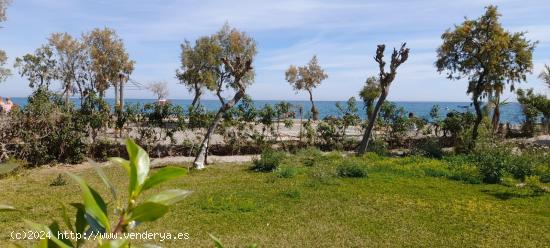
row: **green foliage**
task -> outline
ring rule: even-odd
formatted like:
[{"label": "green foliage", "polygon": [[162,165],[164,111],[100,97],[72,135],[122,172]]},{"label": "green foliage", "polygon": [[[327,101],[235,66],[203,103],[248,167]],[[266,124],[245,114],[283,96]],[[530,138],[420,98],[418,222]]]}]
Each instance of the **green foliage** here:
[{"label": "green foliage", "polygon": [[271,149],[267,149],[262,152],[260,159],[256,160],[254,160],[253,165],[250,169],[254,171],[267,172],[271,172],[276,170],[280,165],[282,161],[285,157],[286,156],[284,153],[280,152]]},{"label": "green foliage", "polygon": [[312,167],[318,165],[323,155],[321,151],[315,148],[309,148],[305,149],[302,149],[297,152],[296,155],[300,160],[304,166],[308,167]]},{"label": "green foliage", "polygon": [[388,144],[384,139],[378,138],[380,139],[372,139],[370,143],[367,150],[368,152],[372,152],[379,155],[384,156],[388,154],[389,153],[388,148]]},{"label": "green foliage", "polygon": [[296,167],[288,166],[282,166],[277,168],[276,173],[277,177],[284,178],[292,178],[298,174],[298,170]]},{"label": "green foliage", "polygon": [[504,84],[510,84],[513,91],[515,84],[526,80],[526,76],[533,69],[532,54],[536,44],[527,39],[524,32],[511,33],[503,29],[499,20],[500,15],[496,6],[486,6],[486,13],[477,19],[466,19],[462,24],[458,25],[442,34],[443,44],[438,48],[436,66],[439,72],[446,72],[449,79],[457,80],[465,77],[469,83],[466,92],[471,95],[476,112],[476,119],[472,132],[473,143],[477,138],[477,131],[482,119],[481,100],[486,97],[498,94],[505,88]]},{"label": "green foliage", "polygon": [[402,138],[406,136],[407,131],[412,130],[415,125],[414,120],[410,118],[406,115],[405,109],[401,107],[397,107],[397,105],[391,102],[384,102],[381,107],[377,120],[379,129],[388,130],[384,133],[386,141],[392,143],[401,143]]},{"label": "green foliage", "polygon": [[366,110],[367,118],[367,119],[371,118],[371,116],[374,110],[374,101],[379,97],[381,93],[380,84],[377,78],[373,76],[369,77],[368,77],[363,88],[362,89],[359,93],[360,96],[364,103],[364,106]]},{"label": "green foliage", "polygon": [[439,138],[435,137],[430,137],[425,140],[413,148],[413,153],[433,158],[438,158],[438,159],[442,158],[444,154],[441,143],[440,144]]},{"label": "green foliage", "polygon": [[341,165],[337,167],[337,175],[341,177],[347,177],[354,178],[367,177],[367,169],[356,161],[350,160],[345,160]]},{"label": "green foliage", "polygon": [[532,89],[525,90],[521,89],[516,90],[518,102],[521,104],[525,119],[522,127],[523,131],[526,136],[532,136],[535,132],[535,126],[537,123],[537,119],[542,115],[544,119],[543,125],[545,133],[546,132],[550,131],[550,100],[545,95],[539,94],[535,94]]},{"label": "green foliage", "polygon": [[481,183],[483,178],[480,174],[479,168],[473,163],[471,161],[467,156],[463,155],[455,155],[457,156],[446,157],[445,160],[447,162],[450,172],[448,178],[454,180],[466,182],[466,183],[477,184]]},{"label": "green foliage", "polygon": [[525,185],[528,189],[532,190],[534,194],[542,194],[546,192],[550,192],[550,188],[541,183],[540,178],[539,176],[527,176],[524,181]]},{"label": "green foliage", "polygon": [[22,111],[11,114],[12,124],[9,128],[16,131],[10,139],[20,139],[19,149],[17,157],[25,160],[34,165],[40,165],[50,163],[54,161],[69,163],[79,163],[83,161],[88,147],[87,143],[85,143],[86,129],[75,110],[74,106],[70,103],[66,105],[59,95],[57,95],[45,89],[40,88],[29,97],[28,103]]},{"label": "green foliage", "polygon": [[[101,195],[79,176],[69,173],[79,186],[82,192],[83,202],[70,204],[77,209],[74,224],[69,217],[65,206],[61,203],[63,222],[71,232],[87,237],[90,233],[99,234],[117,234],[126,232],[142,223],[155,221],[166,214],[169,206],[176,203],[186,197],[191,192],[175,189],[162,191],[143,200],[139,200],[142,193],[164,182],[172,180],[185,174],[186,170],[174,167],[165,167],[149,177],[150,165],[149,157],[146,152],[132,141],[127,139],[126,145],[130,160],[119,158],[111,158],[112,162],[121,166],[127,171],[129,179],[129,185],[126,205],[122,205],[116,189],[100,168],[96,168],[98,174],[111,193],[114,203],[108,204]],[[55,221],[49,226],[41,225],[26,221],[29,226],[38,231],[45,231],[49,240],[41,240],[40,244],[48,244],[43,247],[80,247],[86,239],[80,239],[75,242],[65,239],[58,239],[59,224]],[[90,239],[86,246],[93,242],[99,247],[129,247],[130,240],[119,239],[115,240]],[[108,207],[114,207],[117,218],[114,226],[110,221]]]},{"label": "green foliage", "polygon": [[67,182],[64,176],[62,175],[64,174],[58,174],[58,176],[48,185],[51,186],[63,186],[67,184]]}]

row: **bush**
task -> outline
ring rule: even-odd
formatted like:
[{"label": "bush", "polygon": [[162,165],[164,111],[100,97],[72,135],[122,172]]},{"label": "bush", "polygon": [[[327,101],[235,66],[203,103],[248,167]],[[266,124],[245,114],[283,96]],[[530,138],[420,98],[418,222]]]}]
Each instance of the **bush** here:
[{"label": "bush", "polygon": [[482,179],[479,173],[479,169],[475,165],[469,164],[468,159],[465,159],[464,156],[457,156],[450,158],[447,162],[449,165],[450,173],[448,177],[449,179],[454,180],[460,181],[473,184],[477,184],[481,183]]},{"label": "bush", "polygon": [[526,176],[524,183],[525,183],[525,187],[529,189],[535,194],[542,194],[550,190],[542,183],[541,184],[540,177],[536,176],[528,176],[527,178]]},{"label": "bush", "polygon": [[384,156],[388,154],[388,143],[382,139],[371,139],[367,149],[368,152],[372,152],[377,154],[381,156]]},{"label": "bush", "polygon": [[550,181],[550,166],[546,165],[538,164],[540,165],[535,166],[534,170],[534,174],[540,177],[540,181],[544,183],[549,183]]},{"label": "bush", "polygon": [[268,149],[263,152],[262,151],[261,158],[258,160],[253,161],[253,165],[250,169],[254,171],[269,172],[274,171],[278,168],[285,156],[285,154],[271,149]]},{"label": "bush", "polygon": [[444,153],[441,145],[438,138],[429,138],[423,142],[416,147],[415,146],[414,153],[425,156],[439,159],[443,157]]},{"label": "bush", "polygon": [[307,149],[303,149],[297,152],[295,156],[299,157],[303,165],[308,167],[312,167],[318,164],[319,160],[319,159],[323,157],[323,155],[321,151],[315,148],[309,148]]},{"label": "bush", "polygon": [[51,186],[63,186],[67,184],[65,177],[64,178],[63,174],[58,174],[58,176],[48,185]]},{"label": "bush", "polygon": [[28,103],[21,112],[15,112],[10,114],[11,121],[12,126],[8,128],[16,131],[11,139],[18,141],[17,154],[18,158],[26,160],[32,165],[40,165],[50,163],[55,161],[65,163],[79,163],[83,161],[89,145],[85,142],[86,132],[86,125],[72,103],[65,104],[60,95],[51,92],[43,89],[39,89],[28,98]]},{"label": "bush", "polygon": [[337,168],[337,172],[338,176],[343,177],[349,177],[354,178],[365,177],[367,176],[367,172],[366,168],[354,161],[345,161],[343,164],[338,167]]},{"label": "bush", "polygon": [[279,167],[276,171],[276,173],[277,177],[282,178],[291,178],[295,176],[298,172],[298,171],[296,167]]}]

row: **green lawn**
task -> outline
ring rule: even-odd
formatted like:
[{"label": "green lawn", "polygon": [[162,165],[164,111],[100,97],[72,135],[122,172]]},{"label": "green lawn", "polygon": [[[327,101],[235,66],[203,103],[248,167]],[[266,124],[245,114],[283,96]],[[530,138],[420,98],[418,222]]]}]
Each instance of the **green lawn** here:
[{"label": "green lawn", "polygon": [[[367,178],[336,178],[331,165],[302,166],[299,158],[293,157],[285,162],[285,167],[296,166],[298,174],[291,178],[277,177],[275,173],[260,173],[247,170],[249,165],[213,165],[202,171],[193,171],[187,176],[164,185],[161,189],[178,188],[193,190],[193,195],[171,208],[171,212],[155,223],[140,226],[137,231],[162,232],[187,232],[191,236],[187,241],[155,242],[165,247],[212,247],[213,243],[208,234],[216,235],[227,247],[241,247],[255,243],[262,247],[390,247],[401,246],[424,247],[542,247],[550,245],[550,194],[535,196],[522,189],[501,185],[469,184],[440,177],[430,177],[422,168],[425,163],[431,168],[441,166],[442,162],[436,160],[399,158],[364,158],[360,160],[368,169],[369,173]],[[59,203],[81,202],[79,187],[67,177],[68,184],[61,186],[48,186],[62,170],[56,169],[27,170],[23,175],[13,176],[0,180],[0,203],[8,203],[24,211],[0,213],[0,243],[10,242],[10,231],[29,229],[21,222],[23,218],[46,224],[55,219],[61,221]],[[126,189],[124,183],[126,179],[125,170],[110,166],[105,170],[123,194]],[[92,169],[78,172],[107,199],[109,195]],[[335,159],[328,156],[320,161]]]}]

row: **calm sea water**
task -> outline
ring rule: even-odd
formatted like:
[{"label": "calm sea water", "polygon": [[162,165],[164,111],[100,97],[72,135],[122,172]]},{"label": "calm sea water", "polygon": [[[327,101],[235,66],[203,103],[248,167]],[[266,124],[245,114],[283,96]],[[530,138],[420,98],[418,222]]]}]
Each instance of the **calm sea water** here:
[{"label": "calm sea water", "polygon": [[[428,118],[432,106],[436,105],[440,105],[440,112],[441,116],[445,116],[450,110],[456,110],[461,112],[470,111],[474,112],[474,109],[470,102],[404,102],[399,101],[394,102],[397,106],[402,107],[408,112],[412,112],[415,116]],[[513,102],[508,103],[508,104],[501,106],[501,121],[504,123],[509,122],[513,124],[520,124],[524,119],[522,113],[520,104]],[[315,103],[319,111],[320,117],[322,118],[328,115],[339,115],[335,104],[339,101],[316,101]],[[302,106],[304,110],[304,119],[308,115],[311,105],[309,101],[288,101],[294,106]],[[218,100],[202,100],[201,103],[209,110],[216,110],[219,108],[220,104]],[[260,108],[267,104],[273,105],[280,102],[276,100],[255,100],[254,103],[257,108]],[[138,103],[142,104],[155,102],[155,99],[126,99],[125,103]],[[174,104],[186,107],[191,104],[191,100],[175,100],[169,100]],[[12,101],[20,106],[24,106],[27,102],[27,98],[13,98]],[[365,118],[365,111],[360,111],[361,118]],[[115,99],[107,99],[109,104],[113,104]],[[358,100],[358,107],[362,109],[362,102]],[[345,100],[340,103],[345,104]],[[74,98],[73,101],[78,102]]]}]

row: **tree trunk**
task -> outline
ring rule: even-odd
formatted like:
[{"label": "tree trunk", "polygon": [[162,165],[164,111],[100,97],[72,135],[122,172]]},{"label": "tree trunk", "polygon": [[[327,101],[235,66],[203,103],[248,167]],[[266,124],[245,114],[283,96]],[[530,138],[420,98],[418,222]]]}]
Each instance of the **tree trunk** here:
[{"label": "tree trunk", "polygon": [[358,148],[357,153],[360,155],[364,154],[367,150],[370,140],[373,128],[380,109],[388,94],[388,90],[383,90],[382,94],[381,95],[378,100],[374,109],[369,117],[369,122],[367,127],[365,131],[361,142]]},{"label": "tree trunk", "polygon": [[200,103],[200,97],[202,93],[201,94],[200,90],[195,90],[195,93],[194,98],[191,104],[191,106],[194,110]]},{"label": "tree trunk", "polygon": [[311,109],[312,117],[314,121],[318,120],[319,118],[319,114],[315,106],[313,99],[311,90],[308,90],[310,101],[312,106]]},{"label": "tree trunk", "polygon": [[115,82],[114,85],[115,101],[114,105],[115,107],[116,109],[120,103],[119,100],[119,94],[118,83]]},{"label": "tree trunk", "polygon": [[500,122],[500,95],[497,95],[495,101],[495,107],[493,112],[492,121],[492,127],[493,133],[497,133],[499,124]]},{"label": "tree trunk", "polygon": [[476,113],[476,118],[472,132],[472,140],[469,145],[469,149],[473,149],[475,146],[475,141],[477,140],[478,136],[478,129],[480,124],[481,124],[483,116],[481,107],[481,103],[479,101],[479,95],[478,97],[477,95],[473,97],[473,102]]},{"label": "tree trunk", "polygon": [[216,129],[227,110],[230,109],[244,97],[245,93],[244,91],[237,91],[234,97],[228,102],[222,105],[214,118],[214,119],[207,131],[199,149],[199,151],[193,163],[195,168],[200,170],[203,169],[207,161],[206,161],[209,143],[210,139],[212,135]]},{"label": "tree trunk", "polygon": [[122,79],[120,82],[119,88],[120,86],[119,98],[120,104],[120,108],[121,110],[124,109],[124,94],[123,96],[124,88],[124,82]]}]

